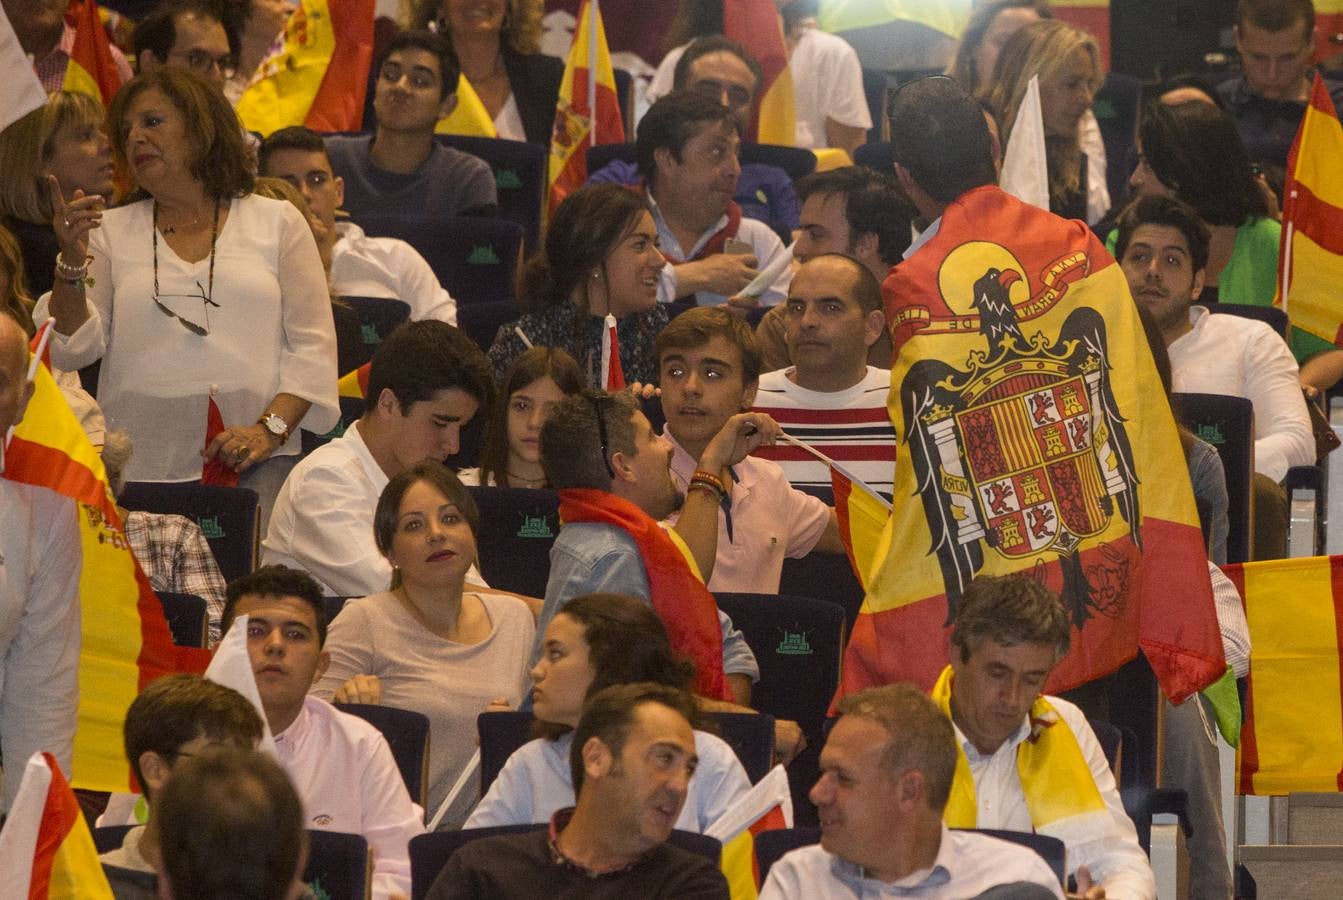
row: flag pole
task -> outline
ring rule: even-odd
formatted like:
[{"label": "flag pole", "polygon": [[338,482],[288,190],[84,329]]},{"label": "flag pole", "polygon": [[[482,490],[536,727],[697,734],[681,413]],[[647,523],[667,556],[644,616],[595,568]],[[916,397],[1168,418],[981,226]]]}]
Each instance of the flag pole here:
[{"label": "flag pole", "polygon": [[589,26],[587,30],[588,46],[588,61],[587,104],[589,120],[588,137],[588,148],[596,147],[597,110],[596,106],[597,56],[597,41],[596,24],[600,15],[599,6],[599,0],[589,0]]},{"label": "flag pole", "polygon": [[806,442],[784,432],[780,430],[779,439],[783,442],[797,446],[831,468],[839,472],[851,483],[870,495],[885,506],[887,510],[892,510],[892,504],[855,475],[837,462]]}]

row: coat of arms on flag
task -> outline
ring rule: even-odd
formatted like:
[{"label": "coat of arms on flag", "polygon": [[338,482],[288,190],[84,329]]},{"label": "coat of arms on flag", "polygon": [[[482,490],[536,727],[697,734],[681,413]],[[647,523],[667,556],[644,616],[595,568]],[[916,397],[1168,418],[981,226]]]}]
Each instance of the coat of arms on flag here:
[{"label": "coat of arms on flag", "polygon": [[[1039,330],[1026,337],[1009,292],[1013,285],[1025,282],[1022,267],[1003,246],[973,241],[948,254],[939,277],[945,291],[963,292],[961,282],[982,271],[969,287],[969,308],[975,311],[985,347],[970,350],[962,366],[931,358],[914,364],[899,386],[913,462],[946,589],[948,625],[955,619],[955,601],[982,566],[985,551],[1023,560],[1044,553],[1057,555],[1063,565],[1063,594],[1078,627],[1119,598],[1094,592],[1078,552],[1082,540],[1103,534],[1115,514],[1131,527],[1139,523],[1133,456],[1110,381],[1105,322],[1094,308],[1080,307],[1067,314],[1055,336]],[[1025,302],[1039,312],[1062,301],[1071,282],[1087,276],[1087,257],[1079,252],[1057,261],[1045,288]],[[1114,558],[1126,581],[1128,564],[1118,553]]]}]

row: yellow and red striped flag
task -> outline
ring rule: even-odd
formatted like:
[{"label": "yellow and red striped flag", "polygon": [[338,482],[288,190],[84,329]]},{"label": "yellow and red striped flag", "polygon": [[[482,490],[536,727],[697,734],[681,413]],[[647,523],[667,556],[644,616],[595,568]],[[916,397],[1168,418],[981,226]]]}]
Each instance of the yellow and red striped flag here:
[{"label": "yellow and red striped flag", "polygon": [[302,0],[285,25],[283,45],[264,61],[238,103],[237,112],[247,129],[266,135],[284,127],[303,124],[317,131],[348,131],[360,128],[373,45],[375,0]]},{"label": "yellow and red striped flag", "polygon": [[435,133],[496,138],[497,134],[496,128],[484,105],[467,78],[463,75],[459,75],[457,87],[455,91],[456,103],[449,115],[440,119],[436,124]]},{"label": "yellow and red striped flag", "polygon": [[586,179],[586,149],[591,146],[624,141],[625,135],[608,46],[597,0],[585,0],[569,53],[559,93],[549,161],[550,192],[548,209],[552,214],[566,196],[581,187]]},{"label": "yellow and red striped flag", "polygon": [[1279,293],[1274,302],[1290,314],[1293,325],[1329,342],[1343,345],[1343,305],[1337,296],[1338,285],[1343,282],[1343,130],[1325,84],[1317,72],[1308,106],[1290,151],[1285,184],[1279,262]]},{"label": "yellow and red striped flag", "polygon": [[109,104],[123,82],[113,59],[109,40],[94,0],[73,0],[66,13],[66,21],[75,28],[75,37],[62,86],[64,90],[84,93],[94,97],[105,105]]},{"label": "yellow and red striped flag", "polygon": [[705,834],[720,840],[722,847],[720,866],[728,883],[732,900],[756,900],[761,883],[754,845],[754,836],[764,831],[792,828],[793,822],[792,800],[786,771],[782,766],[776,766],[706,830]]},{"label": "yellow and red striped flag", "polygon": [[841,537],[848,557],[859,583],[866,588],[874,566],[881,537],[890,518],[892,505],[865,483],[836,463],[830,462],[830,468],[835,508]]},{"label": "yellow and red striped flag", "polygon": [[369,376],[371,371],[371,362],[364,364],[357,369],[343,375],[338,381],[338,396],[351,398],[366,399],[367,393]]},{"label": "yellow and red striped flag", "polygon": [[1237,793],[1255,795],[1282,795],[1298,791],[1343,792],[1343,580],[1343,556],[1288,559],[1226,566],[1223,570],[1241,592],[1251,639],[1249,687],[1238,755]]},{"label": "yellow and red striped flag", "polygon": [[751,126],[743,140],[787,146],[796,144],[796,112],[792,77],[790,72],[787,47],[774,0],[736,0],[722,5],[725,37],[740,43],[759,62],[763,75]]},{"label": "yellow and red striped flag", "polygon": [[[0,871],[3,875],[3,896],[34,900],[112,900],[113,894],[105,876],[90,831],[74,795],[54,757],[48,753],[34,753],[27,761],[16,797],[0,835]],[[9,777],[19,777],[18,766],[13,764]]]},{"label": "yellow and red striped flag", "polygon": [[129,769],[122,751],[122,725],[127,708],[141,689],[156,677],[178,670],[201,671],[209,660],[205,652],[174,647],[160,603],[127,544],[101,459],[56,386],[42,354],[51,322],[46,323],[34,339],[35,354],[29,375],[35,390],[6,450],[4,478],[51,489],[74,500],[70,514],[78,516],[82,549],[80,584],[82,639],[79,672],[80,690],[71,779],[79,787],[94,790],[124,790],[129,782]]},{"label": "yellow and red striped flag", "polygon": [[1219,679],[1226,668],[1198,517],[1175,426],[1122,271],[1087,228],[1022,202],[991,185],[970,190],[946,207],[937,235],[891,271],[882,288],[894,347],[889,410],[901,449],[895,465],[893,510],[868,579],[866,597],[846,652],[839,695],[904,679],[929,689],[948,659],[948,636],[962,592],[976,576],[1030,573],[1063,596],[1073,624],[1072,649],[1054,670],[1047,691],[1066,690],[1114,670],[1143,649],[1166,694],[1175,702]]}]

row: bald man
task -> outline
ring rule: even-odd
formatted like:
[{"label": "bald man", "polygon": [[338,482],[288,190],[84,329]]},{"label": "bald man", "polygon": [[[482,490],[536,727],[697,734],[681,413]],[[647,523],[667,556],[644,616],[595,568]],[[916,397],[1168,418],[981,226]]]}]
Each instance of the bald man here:
[{"label": "bald man", "polygon": [[[69,776],[78,692],[77,669],[80,640],[80,611],[77,591],[81,554],[73,502],[49,490],[0,478],[0,603],[0,753],[12,773],[20,773],[31,753],[44,750],[53,752]],[[21,419],[33,391],[26,379],[28,356],[25,331],[7,315],[0,312],[0,439],[7,446],[10,431]],[[0,801],[0,813],[7,811],[19,786],[19,777],[4,778],[4,793]]]}]

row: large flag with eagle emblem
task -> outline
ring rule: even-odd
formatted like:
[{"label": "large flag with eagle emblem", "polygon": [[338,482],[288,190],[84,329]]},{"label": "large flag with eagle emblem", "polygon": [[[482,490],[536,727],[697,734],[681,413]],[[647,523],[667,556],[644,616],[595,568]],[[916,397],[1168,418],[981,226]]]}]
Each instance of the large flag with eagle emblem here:
[{"label": "large flag with eagle emblem", "polygon": [[865,601],[846,654],[840,695],[876,684],[909,679],[929,689],[948,660],[948,633],[965,587],[977,576],[1029,573],[1062,594],[1074,625],[1070,654],[1053,670],[1048,690],[1066,690],[1116,669],[1143,648],[1167,695],[1176,702],[1220,678],[1225,666],[1197,513],[1176,429],[1123,273],[1083,223],[1064,220],[987,185],[967,192],[946,208],[937,233],[889,274],[882,288],[894,349],[889,410],[899,441],[892,514],[878,547]]}]

